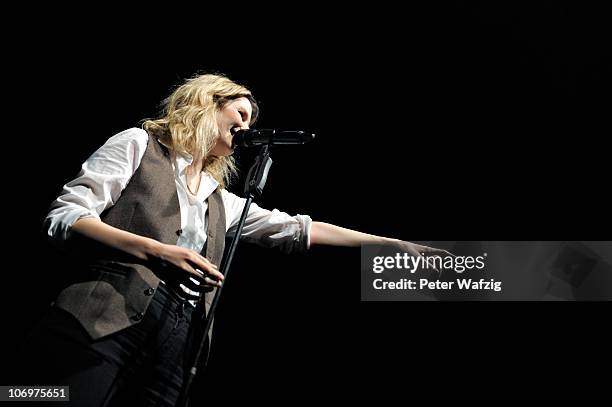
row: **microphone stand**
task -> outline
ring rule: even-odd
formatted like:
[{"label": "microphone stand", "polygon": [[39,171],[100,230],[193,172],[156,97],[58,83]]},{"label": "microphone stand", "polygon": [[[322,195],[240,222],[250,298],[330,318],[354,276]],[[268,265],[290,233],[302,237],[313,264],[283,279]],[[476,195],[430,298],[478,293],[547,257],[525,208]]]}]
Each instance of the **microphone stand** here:
[{"label": "microphone stand", "polygon": [[[258,155],[248,173],[244,189],[244,193],[246,200],[236,231],[225,257],[222,259],[220,271],[224,276],[226,281],[231,263],[251,204],[255,195],[261,196],[272,161],[270,157],[269,148],[269,144],[263,144]],[[190,368],[178,402],[177,407],[188,407],[190,399],[190,389],[197,372],[198,365],[203,352],[216,308],[223,288],[226,284],[222,284],[217,290],[214,296],[208,313],[205,319],[205,326],[199,341],[194,341],[199,347]],[[201,315],[203,308],[203,294],[200,300],[194,315]]]}]

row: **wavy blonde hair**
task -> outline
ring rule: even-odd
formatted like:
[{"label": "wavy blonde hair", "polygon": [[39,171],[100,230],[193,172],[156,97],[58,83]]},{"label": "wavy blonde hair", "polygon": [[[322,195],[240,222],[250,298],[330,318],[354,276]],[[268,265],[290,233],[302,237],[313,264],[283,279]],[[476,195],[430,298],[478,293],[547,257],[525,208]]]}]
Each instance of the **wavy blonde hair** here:
[{"label": "wavy blonde hair", "polygon": [[171,94],[162,104],[163,110],[160,118],[144,120],[142,126],[146,131],[157,136],[161,141],[175,152],[191,154],[195,159],[204,159],[203,169],[210,173],[223,189],[237,174],[237,168],[233,157],[209,157],[209,153],[214,146],[219,135],[219,130],[216,118],[217,114],[229,101],[245,96],[251,103],[253,111],[250,126],[256,121],[259,110],[256,101],[248,89],[232,81],[223,75],[211,74],[203,74],[188,79]]}]

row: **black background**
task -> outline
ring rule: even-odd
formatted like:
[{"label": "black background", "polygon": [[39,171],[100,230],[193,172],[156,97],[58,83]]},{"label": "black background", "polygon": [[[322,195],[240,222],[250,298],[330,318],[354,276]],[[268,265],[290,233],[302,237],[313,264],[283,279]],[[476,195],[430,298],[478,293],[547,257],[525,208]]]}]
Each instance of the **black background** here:
[{"label": "black background", "polygon": [[[261,205],[376,234],[408,240],[609,240],[609,182],[609,50],[606,15],[599,8],[551,3],[499,5],[455,2],[427,7],[318,9],[296,6],[254,10],[187,6],[131,12],[121,9],[35,8],[12,15],[21,23],[7,37],[6,77],[11,111],[5,131],[5,152],[13,157],[4,176],[18,181],[3,201],[9,204],[3,296],[7,356],[64,283],[55,252],[44,244],[38,233],[50,202],[92,152],[112,135],[158,113],[159,102],[187,77],[204,72],[220,72],[251,89],[261,105],[260,128],[303,129],[317,134],[316,141],[307,146],[274,148],[273,164]],[[279,388],[294,390],[301,397],[316,397],[324,390],[337,389],[341,379],[365,381],[364,393],[387,368],[405,368],[422,377],[441,371],[453,376],[473,360],[475,342],[483,370],[526,362],[525,349],[545,356],[547,367],[562,362],[551,356],[560,353],[572,358],[576,349],[562,340],[569,332],[602,341],[601,335],[590,336],[602,326],[598,305],[500,304],[443,304],[359,303],[359,249],[315,247],[306,255],[286,255],[241,244],[218,313],[213,357],[204,378],[209,397],[239,398],[241,392],[222,393],[226,383],[234,382],[258,400],[274,396]],[[253,154],[240,153],[241,168],[246,172]],[[229,189],[240,194],[241,182]]]}]

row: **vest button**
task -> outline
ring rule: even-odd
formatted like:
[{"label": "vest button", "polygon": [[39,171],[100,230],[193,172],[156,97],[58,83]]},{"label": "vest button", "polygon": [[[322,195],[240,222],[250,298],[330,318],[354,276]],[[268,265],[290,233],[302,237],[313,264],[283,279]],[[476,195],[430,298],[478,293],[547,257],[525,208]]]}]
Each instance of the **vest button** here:
[{"label": "vest button", "polygon": [[182,229],[178,229],[176,232],[176,233],[179,237],[182,233],[183,232]]},{"label": "vest button", "polygon": [[150,288],[146,288],[148,289],[144,290],[144,294],[147,296],[149,296],[153,295],[153,294],[155,290],[156,289]]},{"label": "vest button", "polygon": [[132,316],[133,321],[134,320],[137,321],[141,321],[143,319],[144,315],[142,312],[139,312]]}]

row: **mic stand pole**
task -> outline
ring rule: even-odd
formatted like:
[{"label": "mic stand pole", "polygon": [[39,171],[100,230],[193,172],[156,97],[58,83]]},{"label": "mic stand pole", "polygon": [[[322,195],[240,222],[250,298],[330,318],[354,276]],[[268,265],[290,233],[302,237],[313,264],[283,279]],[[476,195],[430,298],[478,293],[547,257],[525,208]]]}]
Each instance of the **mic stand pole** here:
[{"label": "mic stand pole", "polygon": [[[251,204],[255,195],[261,196],[272,161],[269,151],[269,146],[264,144],[249,171],[244,189],[244,193],[246,200],[237,228],[236,233],[233,238],[226,254],[221,263],[220,271],[224,276],[226,281],[236,247],[241,235],[244,224]],[[177,407],[188,407],[189,403],[190,389],[197,372],[199,361],[201,357],[212,322],[217,305],[223,288],[225,284],[218,287],[205,320],[205,326],[200,341],[195,340],[194,343],[199,345],[197,352],[190,368],[178,402]],[[203,297],[199,300],[195,315],[200,315],[204,306]]]}]

